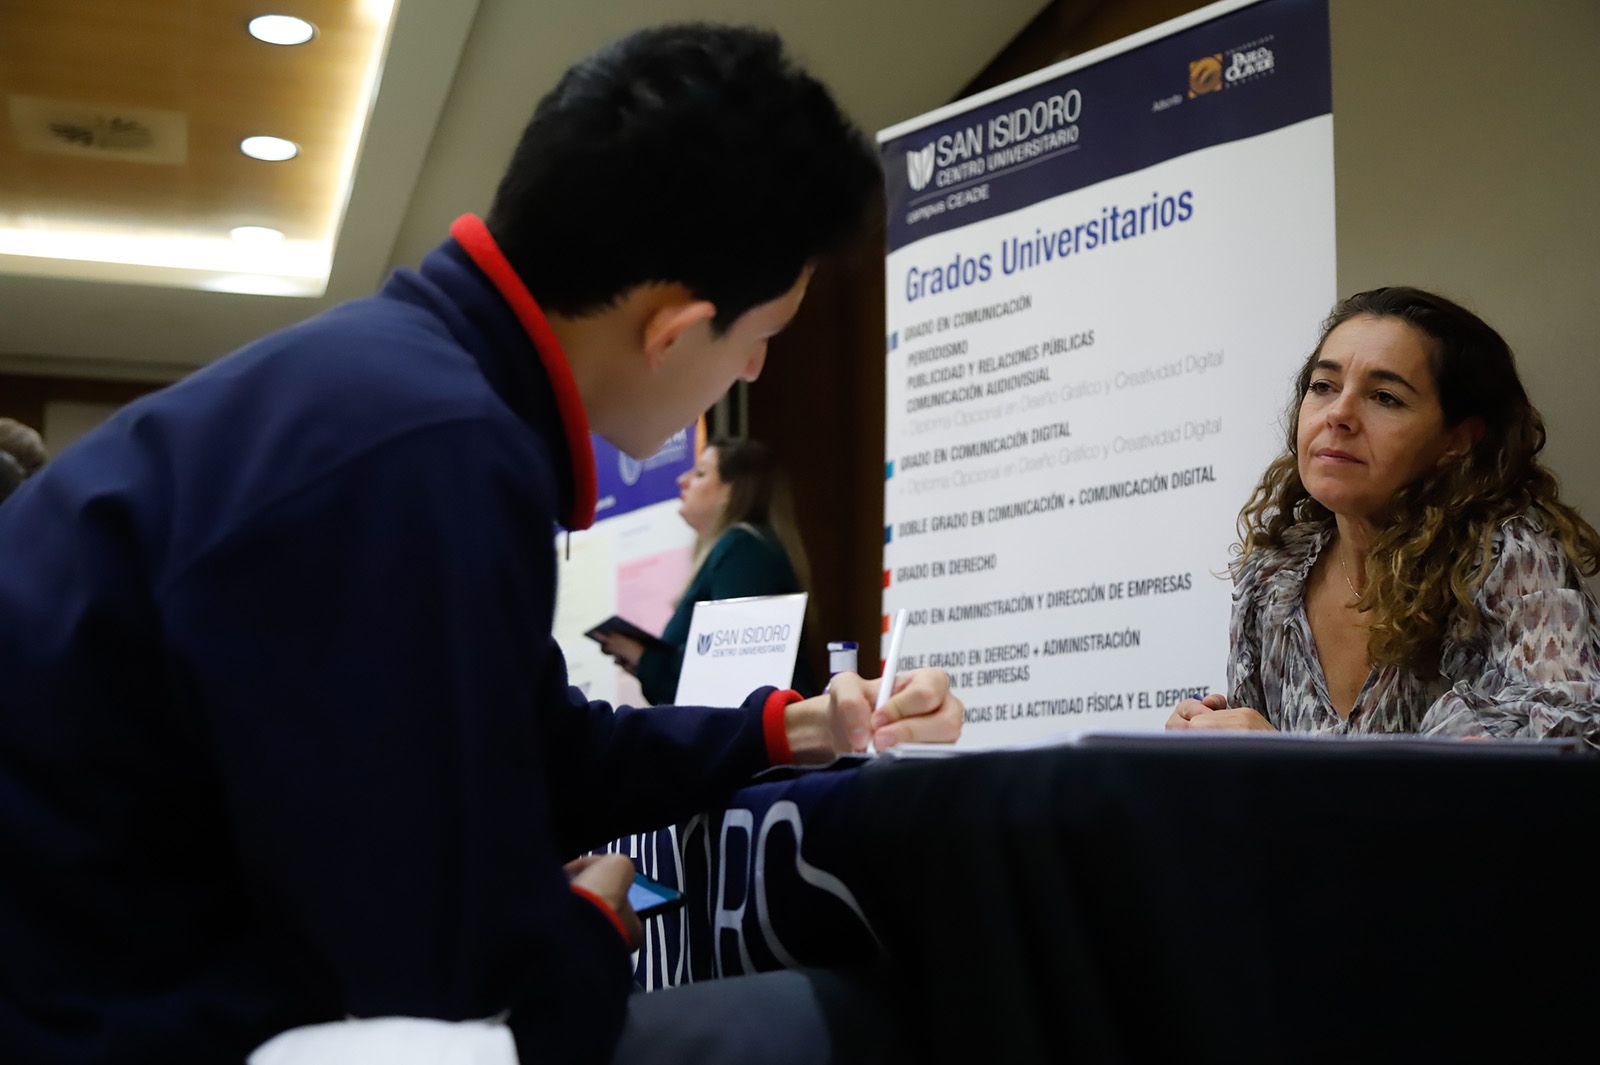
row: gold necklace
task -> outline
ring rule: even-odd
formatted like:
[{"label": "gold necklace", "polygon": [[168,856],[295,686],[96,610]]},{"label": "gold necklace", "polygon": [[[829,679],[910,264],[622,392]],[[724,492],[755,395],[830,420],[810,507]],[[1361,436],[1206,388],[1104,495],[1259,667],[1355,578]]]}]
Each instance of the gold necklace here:
[{"label": "gold necklace", "polygon": [[1338,554],[1342,574],[1353,595],[1359,600],[1362,593],[1356,589],[1349,575],[1347,565],[1343,551],[1341,549]]}]

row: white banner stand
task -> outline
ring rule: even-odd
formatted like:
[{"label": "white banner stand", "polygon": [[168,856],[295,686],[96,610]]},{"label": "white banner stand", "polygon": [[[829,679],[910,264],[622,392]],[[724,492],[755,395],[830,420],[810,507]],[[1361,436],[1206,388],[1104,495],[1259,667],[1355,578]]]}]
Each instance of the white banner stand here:
[{"label": "white banner stand", "polygon": [[1159,731],[1179,699],[1225,691],[1235,518],[1271,460],[1285,449],[1281,419],[1295,378],[1337,293],[1331,59],[1327,0],[1226,0],[879,133],[886,181],[886,433],[883,615],[910,614],[899,668],[945,667],[966,708],[962,745],[987,748],[1041,740],[1067,729]]}]

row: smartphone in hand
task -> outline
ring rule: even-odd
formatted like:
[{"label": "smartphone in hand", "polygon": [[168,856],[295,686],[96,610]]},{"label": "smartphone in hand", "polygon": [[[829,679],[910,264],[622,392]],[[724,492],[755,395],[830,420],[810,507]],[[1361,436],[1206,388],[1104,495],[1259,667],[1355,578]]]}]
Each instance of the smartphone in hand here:
[{"label": "smartphone in hand", "polygon": [[684,897],[680,892],[637,872],[628,891],[629,903],[641,921],[679,909],[684,903]]}]

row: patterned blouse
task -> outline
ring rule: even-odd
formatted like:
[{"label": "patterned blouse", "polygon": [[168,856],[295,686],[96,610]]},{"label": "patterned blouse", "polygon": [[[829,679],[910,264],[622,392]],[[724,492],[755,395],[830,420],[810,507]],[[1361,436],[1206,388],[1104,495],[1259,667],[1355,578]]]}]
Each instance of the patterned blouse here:
[{"label": "patterned blouse", "polygon": [[1543,532],[1533,518],[1507,519],[1496,536],[1494,566],[1475,597],[1482,624],[1470,639],[1444,642],[1439,673],[1428,677],[1394,665],[1371,671],[1346,721],[1333,708],[1305,609],[1304,589],[1315,562],[1332,536],[1332,525],[1305,523],[1290,530],[1285,547],[1257,550],[1235,580],[1228,666],[1229,705],[1255,708],[1280,731],[1331,733],[1423,733],[1457,736],[1530,737],[1579,736],[1600,747],[1600,607],[1584,587],[1556,539]]}]

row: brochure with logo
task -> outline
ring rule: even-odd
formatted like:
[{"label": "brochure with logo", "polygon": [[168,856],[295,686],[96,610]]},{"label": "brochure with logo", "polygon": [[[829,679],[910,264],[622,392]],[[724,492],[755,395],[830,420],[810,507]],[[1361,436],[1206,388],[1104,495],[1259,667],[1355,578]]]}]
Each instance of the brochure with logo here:
[{"label": "brochure with logo", "polygon": [[806,593],[700,602],[695,607],[675,699],[679,705],[738,706],[754,689],[768,684],[786,689],[792,681],[807,598]]}]

